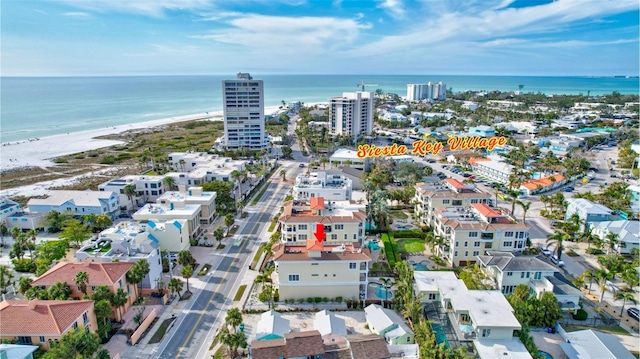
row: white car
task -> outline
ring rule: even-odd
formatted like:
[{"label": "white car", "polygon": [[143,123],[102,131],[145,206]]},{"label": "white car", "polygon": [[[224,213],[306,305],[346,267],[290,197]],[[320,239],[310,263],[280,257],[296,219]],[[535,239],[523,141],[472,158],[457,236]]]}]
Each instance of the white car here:
[{"label": "white car", "polygon": [[563,267],[565,265],[563,261],[558,259],[557,255],[553,255],[551,258],[552,262],[557,265],[559,266],[557,267]]},{"label": "white car", "polygon": [[551,256],[552,252],[546,247],[544,247],[544,246],[540,248],[541,253],[542,253],[547,256]]}]

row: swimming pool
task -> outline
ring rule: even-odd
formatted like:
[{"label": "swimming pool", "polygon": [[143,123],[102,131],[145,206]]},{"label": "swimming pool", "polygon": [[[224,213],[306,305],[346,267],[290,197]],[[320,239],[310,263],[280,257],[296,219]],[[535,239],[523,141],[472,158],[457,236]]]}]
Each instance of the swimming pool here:
[{"label": "swimming pool", "polygon": [[414,270],[419,271],[427,271],[429,262],[426,260],[424,260],[414,265]]},{"label": "swimming pool", "polygon": [[553,357],[548,353],[543,351],[539,351],[538,354],[542,356],[546,359],[553,359]]},{"label": "swimming pool", "polygon": [[393,298],[393,294],[391,290],[391,289],[386,290],[384,286],[382,284],[378,283],[369,283],[369,286],[375,288],[375,292],[376,296],[380,299],[387,300],[389,300]]},{"label": "swimming pool", "polygon": [[443,329],[442,325],[435,323],[430,325],[435,335],[436,343],[438,344],[445,343],[445,348],[450,348],[450,346],[447,339]]}]

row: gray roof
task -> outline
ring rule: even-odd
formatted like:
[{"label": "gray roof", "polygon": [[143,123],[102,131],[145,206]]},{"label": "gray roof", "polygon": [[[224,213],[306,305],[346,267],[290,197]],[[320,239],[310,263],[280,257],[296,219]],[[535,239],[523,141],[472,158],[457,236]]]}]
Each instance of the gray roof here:
[{"label": "gray roof", "polygon": [[614,233],[618,235],[618,240],[623,242],[630,243],[640,243],[640,221],[618,220],[617,221],[613,221],[593,222],[591,225],[596,228],[600,231]]},{"label": "gray roof", "polygon": [[[593,330],[582,330],[573,332],[566,333],[566,339],[574,348],[575,352],[580,353],[588,353],[590,358],[605,359],[633,359],[635,358],[620,342],[615,336],[597,331]],[[573,353],[568,349],[566,344],[561,344],[561,346],[570,359],[577,358],[583,358],[583,356],[579,356]]]},{"label": "gray roof", "polygon": [[0,344],[0,358],[13,359],[23,359],[28,357],[30,358],[32,353],[38,349],[38,346],[28,345],[3,344],[2,344]]},{"label": "gray roof", "polygon": [[553,276],[548,276],[544,277],[553,285],[553,293],[556,295],[577,295],[582,296],[582,292],[577,288],[565,277],[560,272],[555,272]]},{"label": "gray roof", "polygon": [[476,256],[482,264],[487,267],[491,266],[495,266],[503,272],[507,271],[511,272],[524,271],[556,271],[558,269],[535,256],[517,256],[512,253],[504,252],[488,252],[487,255]]}]

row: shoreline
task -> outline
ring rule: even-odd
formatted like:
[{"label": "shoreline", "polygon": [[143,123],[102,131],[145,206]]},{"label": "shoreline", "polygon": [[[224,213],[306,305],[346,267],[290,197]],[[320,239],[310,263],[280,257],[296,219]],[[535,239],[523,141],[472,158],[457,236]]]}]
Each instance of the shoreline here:
[{"label": "shoreline", "polygon": [[101,136],[117,134],[132,130],[151,128],[187,121],[202,120],[222,120],[222,113],[201,113],[174,117],[103,128],[69,133],[2,143],[0,150],[0,173],[11,170],[27,167],[50,167],[54,165],[52,159],[81,152],[122,144],[123,141],[100,139],[95,138]]},{"label": "shoreline", "polygon": [[[199,113],[114,126],[97,129],[33,138],[24,140],[4,142],[0,148],[0,173],[21,168],[32,167],[38,167],[42,168],[54,166],[52,159],[59,157],[121,144],[125,142],[116,140],[98,139],[97,137],[122,133],[131,130],[154,128],[180,122],[204,120],[213,121],[223,121],[223,111],[205,113]],[[279,110],[280,106],[265,106],[264,113],[271,114]],[[324,104],[323,102],[305,104],[309,106]]]}]

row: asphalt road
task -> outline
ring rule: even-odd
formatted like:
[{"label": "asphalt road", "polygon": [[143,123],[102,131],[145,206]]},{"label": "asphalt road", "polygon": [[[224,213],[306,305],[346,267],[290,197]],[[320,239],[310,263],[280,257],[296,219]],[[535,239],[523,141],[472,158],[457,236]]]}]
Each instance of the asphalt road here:
[{"label": "asphalt road", "polygon": [[[248,268],[249,263],[252,259],[252,254],[259,242],[269,240],[257,237],[269,222],[289,190],[289,186],[279,186],[275,183],[271,183],[256,207],[256,213],[249,214],[244,226],[235,234],[246,239],[237,247],[232,246],[227,253],[211,266],[216,269],[209,274],[204,287],[190,299],[190,306],[184,310],[177,323],[163,342],[154,358],[199,358],[208,348],[212,339],[213,329],[218,328],[224,319],[226,308],[232,301],[239,282],[240,276],[244,268]],[[293,168],[293,164],[287,164],[285,168]]]}]

